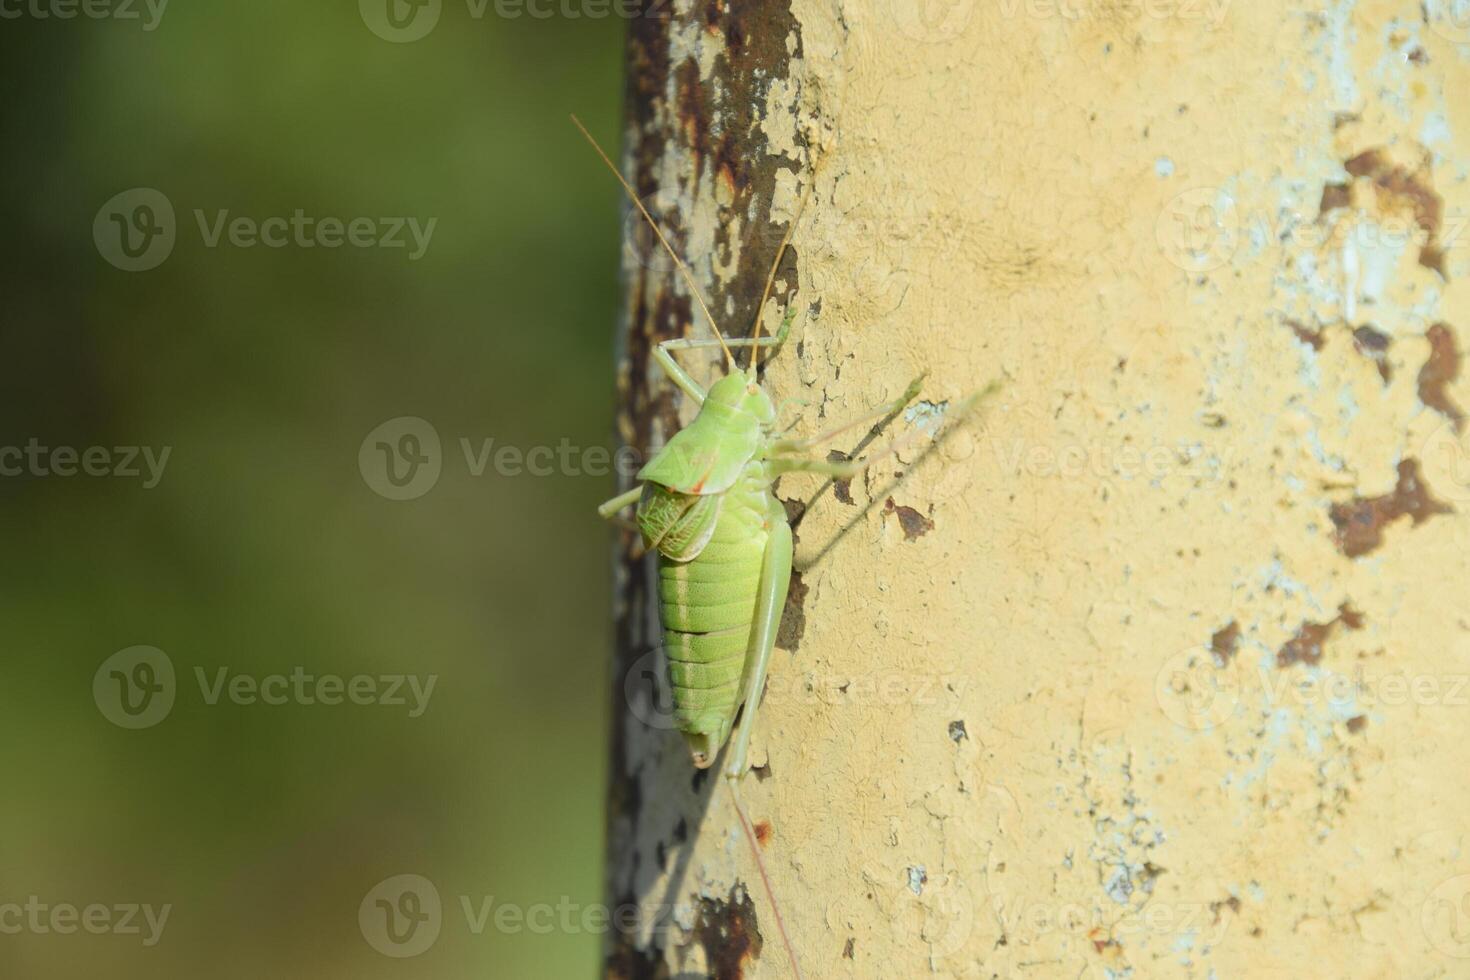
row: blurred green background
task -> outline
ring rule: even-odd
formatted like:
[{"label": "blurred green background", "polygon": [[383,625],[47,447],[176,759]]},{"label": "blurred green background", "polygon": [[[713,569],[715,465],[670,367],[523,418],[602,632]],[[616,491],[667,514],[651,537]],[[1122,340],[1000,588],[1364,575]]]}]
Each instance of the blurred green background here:
[{"label": "blurred green background", "polygon": [[[8,761],[0,819],[0,903],[172,905],[159,943],[134,935],[41,932],[0,911],[0,977],[573,977],[597,971],[601,938],[594,930],[472,930],[459,901],[586,906],[601,901],[611,537],[592,509],[615,490],[612,476],[473,476],[460,445],[611,447],[619,230],[617,188],[566,119],[573,110],[616,152],[626,23],[616,17],[507,18],[451,0],[422,39],[395,44],[369,29],[370,2],[174,2],[156,23],[142,0],[128,5],[138,19],[36,16],[52,0],[5,0],[0,29],[4,154],[0,447],[172,447],[162,478],[37,475],[0,476],[1,729]],[[207,246],[194,213],[232,217],[438,218],[427,253],[412,262],[405,249]],[[389,705],[208,703],[195,676],[288,674],[298,666],[313,675],[438,675],[424,714]],[[404,873],[433,881],[445,906],[438,942],[414,959],[381,956],[359,928],[359,904],[381,880]],[[93,696],[93,676],[110,655],[137,644],[164,650],[178,676],[174,708],[154,727],[129,731],[110,721]],[[440,480],[415,500],[386,500],[359,469],[359,449],[371,431],[400,415],[427,419],[442,440]],[[104,260],[92,224],[112,196],[139,187],[159,190],[177,213],[174,249],[156,269],[125,272]],[[393,0],[401,18],[434,13]]]}]

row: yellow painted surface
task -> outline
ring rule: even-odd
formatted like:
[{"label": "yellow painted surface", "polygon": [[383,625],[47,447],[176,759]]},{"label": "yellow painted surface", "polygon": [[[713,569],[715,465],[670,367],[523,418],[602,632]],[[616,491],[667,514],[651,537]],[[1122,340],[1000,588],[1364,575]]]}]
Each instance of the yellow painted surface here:
[{"label": "yellow painted surface", "polygon": [[[878,503],[805,575],[804,631],[796,652],[778,650],[753,752],[772,777],[743,783],[750,815],[774,828],[764,853],[808,976],[1358,978],[1470,976],[1470,575],[1470,443],[1419,396],[1431,324],[1446,322],[1462,350],[1470,341],[1470,23],[1444,3],[1390,2],[957,2],[795,0],[803,58],[772,96],[766,136],[794,153],[796,129],[822,143],[815,196],[795,237],[802,278],[795,341],[768,372],[777,397],[807,399],[800,432],[862,413],[928,370],[924,399],[940,411],[999,376],[1005,388],[895,490],[884,487],[924,441],[852,489],[852,506],[823,494],[799,529],[798,566],[815,556],[876,495]],[[690,900],[758,880],[722,788],[699,828],[673,921],[691,923]],[[1376,549],[1350,558],[1336,539],[1331,507],[1391,493],[1407,458],[1440,511],[1388,522]],[[1448,280],[1419,262],[1423,233],[1401,186],[1345,171],[1345,162],[1374,149],[1442,202],[1438,233]],[[1346,604],[1315,665],[1277,661],[1304,625],[1332,623]],[[773,923],[758,883],[752,887],[765,944],[752,975],[787,975]],[[1388,381],[1353,339],[1363,325],[1387,337]],[[703,950],[674,928],[671,964],[700,971]],[[886,497],[934,523],[911,541]],[[1327,184],[1346,185],[1347,203],[1318,218]],[[808,500],[818,481],[787,478],[779,495]],[[1470,383],[1461,376],[1443,389],[1453,403],[1470,408]],[[777,199],[788,214],[798,191],[793,181]],[[654,834],[660,801],[643,802]],[[891,433],[921,427],[912,412]]]}]

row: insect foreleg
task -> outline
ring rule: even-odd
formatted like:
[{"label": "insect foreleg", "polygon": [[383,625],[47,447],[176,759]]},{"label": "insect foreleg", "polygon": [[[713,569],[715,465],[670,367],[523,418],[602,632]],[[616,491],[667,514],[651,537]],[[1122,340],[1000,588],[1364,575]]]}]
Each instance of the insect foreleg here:
[{"label": "insect foreleg", "polygon": [[[603,503],[598,509],[599,516],[635,533],[641,531],[637,525],[620,514],[623,509],[638,503],[644,488],[640,485]],[[642,552],[640,548],[635,550],[635,558],[641,556]]]},{"label": "insect foreleg", "polygon": [[800,458],[785,458],[774,460],[771,465],[771,472],[775,475],[793,472],[801,472],[812,473],[836,479],[849,479],[862,473],[881,457],[870,457],[863,460],[847,462],[819,460]]},{"label": "insect foreleg", "polygon": [[671,351],[705,348],[719,346],[723,349],[746,347],[779,348],[787,339],[795,313],[791,308],[784,317],[779,331],[774,337],[732,339],[727,342],[698,338],[680,338],[664,341],[655,347],[654,356],[671,381],[699,404],[703,403],[706,394],[704,390],[673,358]]},{"label": "insect foreleg", "polygon": [[[851,478],[860,474],[873,465],[898,453],[920,436],[917,430],[890,442],[883,450],[860,460],[848,461],[831,461],[792,456],[771,455],[768,469],[774,475],[791,472],[809,472],[837,479]],[[999,388],[999,383],[993,382],[961,402],[952,413],[952,421],[957,422],[967,418],[978,403]],[[769,452],[773,454],[800,451],[814,440],[781,440],[772,444]],[[896,413],[912,396],[914,388],[912,384],[902,401],[891,410]],[[937,442],[947,437],[953,430],[951,426],[947,426],[934,437]]]},{"label": "insect foreleg", "polygon": [[896,454],[917,437],[918,433],[913,433],[893,441],[881,451],[859,460],[847,461],[832,461],[800,457],[774,457],[769,461],[768,470],[773,476],[791,472],[803,472],[821,475],[836,479],[848,479],[861,474],[875,464]]},{"label": "insect foreleg", "polygon": [[654,351],[654,357],[671,381],[698,404],[703,404],[706,394],[702,386],[689,375],[674,359],[669,349],[673,345],[678,344],[690,346],[707,342],[683,340],[671,340],[659,344]]},{"label": "insect foreleg", "polygon": [[768,470],[773,476],[791,472],[805,472],[826,476],[833,479],[848,479],[858,476],[877,463],[894,456],[916,440],[921,433],[916,431],[892,441],[882,450],[860,460],[844,461],[833,461],[800,457],[772,457],[768,464]]}]

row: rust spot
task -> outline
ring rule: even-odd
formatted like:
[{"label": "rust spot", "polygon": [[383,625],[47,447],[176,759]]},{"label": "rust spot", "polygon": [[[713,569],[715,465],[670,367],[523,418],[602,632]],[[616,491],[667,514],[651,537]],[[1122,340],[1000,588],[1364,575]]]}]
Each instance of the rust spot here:
[{"label": "rust spot", "polygon": [[1299,662],[1313,667],[1321,661],[1323,653],[1322,646],[1331,633],[1336,621],[1323,624],[1304,623],[1296,635],[1279,650],[1277,656],[1277,666],[1283,668]]},{"label": "rust spot", "polygon": [[670,976],[669,968],[656,949],[646,950],[638,950],[626,942],[620,941],[615,943],[605,962],[605,980],[669,980]]},{"label": "rust spot", "polygon": [[1349,733],[1355,734],[1360,732],[1366,727],[1367,719],[1365,715],[1358,715],[1347,720],[1346,727]]},{"label": "rust spot", "polygon": [[805,626],[804,603],[809,590],[805,584],[800,572],[792,571],[785,604],[779,625],[776,645],[785,650],[796,652],[803,637]]},{"label": "rust spot", "polygon": [[[833,488],[834,496],[841,502],[848,505],[855,505],[851,493],[851,478],[833,479]],[[849,462],[851,457],[839,451],[833,450],[828,452],[827,461],[832,462]]]},{"label": "rust spot", "polygon": [[762,820],[756,822],[753,827],[754,833],[757,841],[763,848],[768,845],[772,835],[772,824],[768,821]]},{"label": "rust spot", "polygon": [[734,886],[726,899],[700,898],[694,932],[695,940],[703,946],[706,955],[708,975],[713,980],[742,980],[747,960],[760,958],[763,941],[757,925],[754,903],[744,887]]},{"label": "rust spot", "polygon": [[1447,323],[1439,322],[1430,327],[1425,336],[1430,346],[1429,358],[1421,369],[1418,378],[1418,391],[1421,402],[1450,420],[1457,433],[1461,431],[1465,418],[1464,412],[1449,396],[1445,388],[1459,376],[1460,357],[1454,332]]},{"label": "rust spot", "polygon": [[1325,343],[1324,333],[1322,328],[1312,329],[1299,321],[1288,319],[1284,322],[1300,341],[1311,346],[1313,350],[1320,351]]},{"label": "rust spot", "polygon": [[694,153],[694,173],[690,175],[692,182],[697,184],[702,174],[708,145],[707,139],[712,111],[706,104],[702,96],[699,66],[693,59],[682,61],[675,73],[676,112],[683,130],[683,141]]},{"label": "rust spot", "polygon": [[1338,208],[1348,207],[1351,203],[1351,183],[1329,183],[1324,186],[1319,208],[1319,219]]},{"label": "rust spot", "polygon": [[899,521],[906,540],[911,542],[934,529],[934,522],[913,508],[903,505],[897,505],[891,496],[886,502],[884,513],[885,517],[889,514],[895,515]]},{"label": "rust spot", "polygon": [[1232,913],[1238,913],[1241,907],[1241,900],[1236,896],[1233,895],[1223,900],[1212,902],[1210,904],[1210,908],[1213,914],[1213,924],[1219,924],[1221,917],[1221,910],[1228,907]]},{"label": "rust spot", "polygon": [[1380,203],[1411,211],[1415,221],[1426,237],[1420,248],[1419,265],[1435,270],[1443,278],[1447,278],[1444,266],[1444,253],[1438,242],[1443,213],[1443,200],[1433,188],[1427,161],[1417,173],[1394,163],[1383,147],[1368,150],[1344,162],[1345,170],[1354,177],[1370,179],[1378,189]]},{"label": "rust spot", "polygon": [[1210,647],[1217,666],[1223,668],[1238,651],[1241,630],[1238,623],[1233,620],[1212,635]]},{"label": "rust spot", "polygon": [[1095,927],[1088,932],[1088,937],[1092,944],[1096,953],[1109,962],[1115,962],[1121,959],[1121,946],[1116,939],[1107,934],[1101,927]]},{"label": "rust spot", "polygon": [[1369,324],[1356,327],[1353,334],[1355,348],[1359,354],[1375,362],[1382,380],[1386,384],[1391,381],[1391,366],[1387,359],[1387,352],[1392,339]]},{"label": "rust spot", "polygon": [[1443,247],[1435,243],[1428,243],[1421,247],[1419,260],[1420,265],[1438,272],[1443,279],[1449,279],[1445,270],[1445,253]]},{"label": "rust spot", "polygon": [[1303,623],[1296,635],[1277,652],[1277,667],[1285,668],[1299,662],[1314,667],[1323,659],[1323,646],[1339,624],[1352,631],[1361,629],[1364,621],[1362,613],[1353,608],[1350,603],[1344,602],[1339,608],[1339,615],[1326,623]]},{"label": "rust spot", "polygon": [[733,171],[729,165],[725,164],[720,167],[718,173],[718,178],[724,189],[725,193],[728,198],[733,200],[736,191],[735,176]]},{"label": "rust spot", "polygon": [[778,498],[786,514],[787,522],[792,527],[793,543],[800,542],[799,531],[807,506],[803,500]]},{"label": "rust spot", "polygon": [[1408,60],[1412,63],[1420,66],[1428,64],[1430,61],[1429,57],[1424,49],[1417,46],[1409,52],[1407,56]]},{"label": "rust spot", "polygon": [[1452,513],[1454,509],[1432,498],[1421,480],[1417,459],[1407,458],[1398,465],[1398,478],[1394,491],[1386,495],[1371,498],[1355,497],[1350,501],[1332,504],[1329,515],[1335,527],[1334,541],[1345,556],[1354,558],[1368,553],[1381,546],[1384,526],[1404,516],[1410,517],[1415,527],[1435,515]]}]

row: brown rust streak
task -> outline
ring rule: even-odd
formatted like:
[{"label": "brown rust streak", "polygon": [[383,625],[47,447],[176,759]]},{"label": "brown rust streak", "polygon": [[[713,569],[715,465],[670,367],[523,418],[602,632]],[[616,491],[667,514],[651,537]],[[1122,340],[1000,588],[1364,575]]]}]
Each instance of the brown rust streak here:
[{"label": "brown rust streak", "polygon": [[1346,160],[1343,166],[1352,177],[1371,180],[1387,204],[1402,207],[1412,211],[1416,223],[1425,236],[1419,255],[1420,265],[1435,271],[1443,278],[1447,278],[1444,251],[1438,239],[1443,219],[1443,199],[1434,189],[1428,163],[1414,171],[1395,163],[1383,147],[1375,147]]},{"label": "brown rust streak", "polygon": [[742,980],[748,959],[759,959],[764,941],[756,925],[753,900],[745,891],[732,888],[727,900],[701,898],[694,932],[696,940],[705,948],[707,975],[714,980]]},{"label": "brown rust streak", "polygon": [[[801,57],[801,45],[788,0],[724,0],[707,8],[706,28],[724,34],[724,52],[717,58],[715,72],[725,84],[718,96],[707,86],[698,89],[699,107],[692,118],[719,119],[718,127],[706,124],[693,148],[702,165],[707,158],[718,180],[734,191],[732,202],[720,210],[721,229],[741,228],[741,267],[729,288],[716,291],[715,308],[723,310],[726,298],[732,299],[733,317],[721,327],[733,335],[746,335],[753,322],[764,279],[786,229],[772,222],[771,208],[778,171],[791,165],[767,152],[761,143],[760,116],[772,78],[786,78],[790,59]],[[796,254],[793,248],[782,263],[788,299],[796,284],[794,269]],[[726,238],[718,244],[727,260],[736,243]],[[787,39],[794,35],[798,38],[794,55],[787,52]]]},{"label": "brown rust streak", "polygon": [[1425,336],[1430,346],[1430,354],[1418,377],[1418,392],[1421,403],[1438,412],[1451,422],[1457,434],[1462,430],[1465,417],[1463,410],[1449,397],[1447,386],[1456,380],[1459,374],[1460,357],[1454,333],[1447,323],[1439,322],[1430,327]]},{"label": "brown rust streak", "polygon": [[[770,84],[791,74],[786,43],[797,27],[788,0],[728,0],[698,5],[693,17],[709,33],[723,35],[724,42],[710,79],[702,82],[690,63],[674,64],[669,51],[674,8],[664,0],[643,0],[639,15],[628,20],[624,166],[637,193],[645,199],[683,200],[700,175],[712,171],[723,184],[716,247],[728,258],[739,244],[741,261],[730,283],[699,282],[712,309],[724,311],[728,299],[736,314],[723,330],[742,335],[751,321],[769,263],[785,229],[768,227],[777,169],[791,164],[771,157],[758,121]],[[625,283],[624,361],[619,365],[619,437],[643,453],[678,429],[676,394],[651,357],[658,342],[692,334],[707,336],[707,326],[695,322],[691,300],[663,264],[630,267]],[[645,897],[616,887],[614,881],[640,879],[625,872],[646,857],[626,845],[644,821],[642,780],[650,770],[651,760],[630,757],[622,679],[638,657],[660,641],[645,634],[653,601],[641,562],[625,546],[622,605],[625,611],[615,626],[615,663],[610,691],[613,729],[608,795],[607,895],[614,906],[639,902]],[[733,891],[729,901],[701,904],[699,935],[716,976],[740,976],[741,963],[761,950],[755,910],[748,896],[736,903]],[[605,971],[608,977],[661,980],[671,973],[659,948],[639,948],[636,934],[612,930],[606,940]],[[660,163],[674,152],[694,161],[692,172],[680,176],[680,187],[659,186]],[[665,211],[656,216],[675,250],[681,249],[688,233],[680,214]],[[731,227],[763,236],[760,242],[729,240]],[[680,834],[676,827],[667,843],[678,847]]]}]

